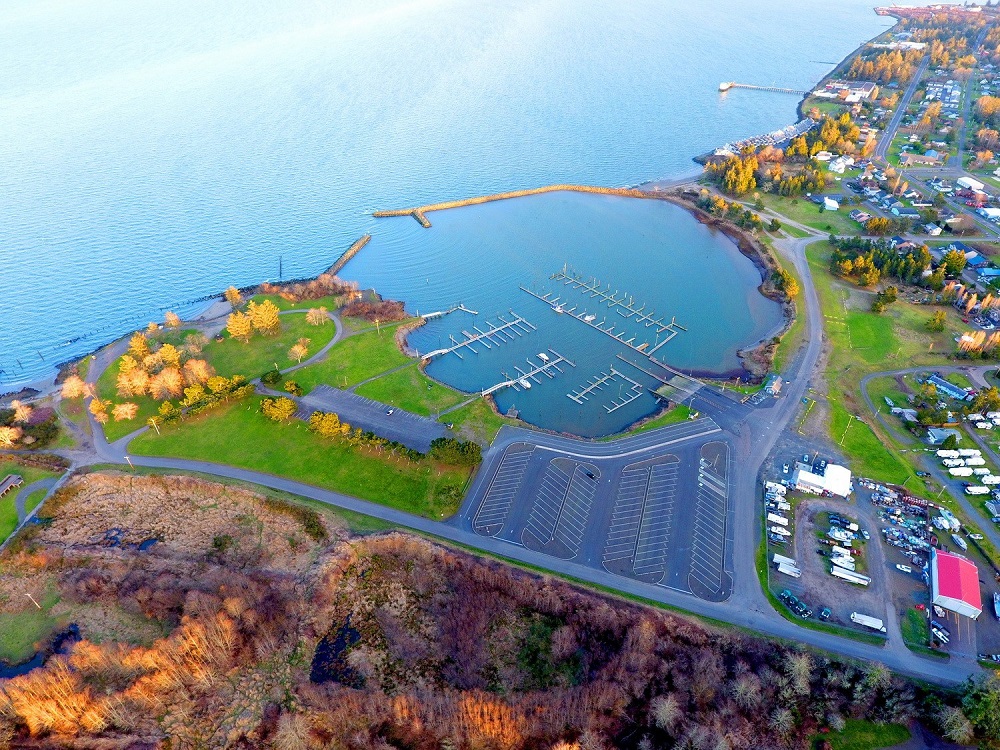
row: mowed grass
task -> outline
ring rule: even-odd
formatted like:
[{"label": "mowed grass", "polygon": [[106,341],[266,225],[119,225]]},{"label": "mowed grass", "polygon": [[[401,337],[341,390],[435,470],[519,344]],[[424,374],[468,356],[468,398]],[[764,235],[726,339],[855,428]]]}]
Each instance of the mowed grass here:
[{"label": "mowed grass", "polygon": [[171,457],[210,461],[289,478],[434,519],[450,516],[457,508],[469,475],[469,470],[438,466],[427,460],[414,462],[368,451],[316,436],[299,420],[282,423],[271,422],[258,412],[260,398],[255,397],[193,418],[175,426],[163,428],[161,436],[147,431],[129,446],[133,453],[140,455]]},{"label": "mowed grass", "polygon": [[847,719],[844,731],[815,735],[813,739],[813,747],[819,747],[823,740],[829,742],[833,750],[878,750],[882,748],[890,748],[908,741],[911,736],[910,731],[904,726],[900,724],[887,724],[883,725],[863,720]]},{"label": "mowed grass", "polygon": [[482,397],[476,401],[439,418],[439,421],[450,423],[454,425],[456,431],[460,432],[465,439],[474,440],[483,444],[491,443],[501,428],[506,425],[524,427],[528,426],[519,420],[498,415],[488,401]]},{"label": "mowed grass", "polygon": [[275,304],[281,311],[294,310],[301,310],[306,311],[313,308],[325,307],[328,311],[332,311],[338,308],[341,302],[341,298],[336,296],[328,296],[314,300],[306,300],[298,302],[291,302],[276,294],[259,294],[254,296],[250,299],[258,303],[268,300]]},{"label": "mowed grass", "polygon": [[395,330],[398,325],[392,325],[350,336],[337,343],[328,353],[324,360],[296,371],[291,376],[307,393],[320,384],[326,384],[341,388],[352,386],[396,367],[406,364],[412,360],[404,354],[395,343]]},{"label": "mowed grass", "polygon": [[231,338],[226,330],[222,334],[222,341],[211,340],[199,356],[208,361],[220,376],[230,377],[239,373],[251,381],[276,366],[282,370],[298,363],[287,355],[289,350],[300,338],[310,339],[308,358],[321,349],[335,336],[335,326],[332,321],[320,326],[309,325],[304,314],[281,315],[281,332],[267,337],[256,332],[247,343]]},{"label": "mowed grass", "polygon": [[[107,367],[98,380],[97,387],[98,396],[103,400],[109,400],[116,404],[126,402],[135,403],[138,407],[137,417],[130,420],[116,421],[111,417],[109,408],[109,421],[102,427],[107,441],[113,442],[131,433],[145,425],[150,416],[157,414],[161,404],[148,396],[142,396],[127,398],[119,397],[116,384],[120,369],[120,360],[116,360]],[[83,407],[84,413],[87,407]]]},{"label": "mowed grass", "polygon": [[[9,474],[20,475],[23,479],[23,483],[20,488],[13,489],[0,499],[0,542],[6,540],[17,526],[16,497],[21,490],[37,480],[59,477],[58,473],[32,467],[23,466],[13,461],[0,461],[0,482]],[[34,505],[30,507],[26,506],[27,510],[33,509]],[[40,502],[40,496],[35,503]]]},{"label": "mowed grass", "polygon": [[[640,434],[658,428],[663,427],[682,422],[688,419],[692,413],[691,409],[686,405],[680,404],[674,406],[667,411],[644,423],[636,427],[625,432],[624,435],[631,435]],[[614,436],[609,436],[602,440],[614,440],[621,436],[619,434]]]},{"label": "mowed grass", "polygon": [[419,414],[427,416],[438,413],[467,399],[468,395],[447,387],[431,379],[414,363],[413,365],[378,378],[356,389],[357,394]]},{"label": "mowed grass", "polygon": [[[811,202],[809,198],[804,196],[790,198],[765,193],[761,195],[761,200],[767,208],[795,222],[825,233],[833,232],[839,235],[857,235],[863,232],[862,226],[849,218],[849,213],[858,206],[843,205],[836,211],[826,211],[820,206]],[[839,184],[830,185],[828,193],[840,194],[843,190]],[[784,227],[790,231],[791,227]]]},{"label": "mowed grass", "polygon": [[42,608],[37,608],[28,601],[25,609],[21,612],[0,614],[0,660],[10,664],[22,663],[33,656],[40,642],[56,629],[65,623],[49,614],[59,600],[58,594],[51,590],[40,597],[36,596]]}]

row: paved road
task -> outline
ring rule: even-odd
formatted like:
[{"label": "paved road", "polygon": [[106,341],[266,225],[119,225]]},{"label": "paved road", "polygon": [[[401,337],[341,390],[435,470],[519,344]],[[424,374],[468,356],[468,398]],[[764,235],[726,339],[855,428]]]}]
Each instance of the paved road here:
[{"label": "paved road", "polygon": [[23,523],[26,515],[25,506],[26,500],[33,492],[43,489],[49,490],[58,483],[58,478],[48,478],[34,482],[21,488],[15,499],[15,505],[17,513],[18,523]]},{"label": "paved road", "polygon": [[372,432],[381,437],[398,442],[422,453],[428,453],[432,440],[448,436],[447,429],[439,422],[362,396],[326,385],[318,385],[307,395],[296,400],[300,403],[299,417],[306,420],[313,411],[335,412],[344,422]]},{"label": "paved road", "polygon": [[[757,510],[758,473],[780,436],[798,410],[820,358],[823,334],[819,302],[804,250],[819,234],[803,239],[777,240],[776,251],[794,266],[803,284],[806,321],[805,345],[796,356],[781,397],[767,409],[741,409],[705,388],[694,398],[713,402],[723,426],[730,435],[735,455],[729,480],[731,502],[734,509],[733,565],[734,593],[727,601],[707,601],[682,592],[628,578],[474,533],[453,522],[441,523],[334,492],[284,478],[208,462],[133,456],[135,465],[196,472],[260,484],[381,519],[394,524],[584,581],[655,601],[772,636],[794,640],[847,657],[882,662],[896,671],[943,684],[956,684],[979,669],[974,662],[953,661],[946,664],[917,657],[895,638],[883,649],[846,638],[802,628],[774,611],[762,591],[755,569],[755,557],[761,532]],[[126,447],[131,435],[109,446],[97,424],[92,422],[94,443],[85,450],[67,453],[78,465],[98,463],[124,464]],[[588,451],[611,455],[653,445],[666,433],[654,430],[622,441],[588,444]],[[89,380],[95,381],[102,371],[127,346],[125,341],[101,351],[91,368]],[[576,450],[580,441],[532,433],[533,438],[567,451]]]},{"label": "paved road", "polygon": [[[956,154],[949,158],[948,166],[959,169],[963,168],[969,117],[971,110],[972,90],[977,76],[973,74],[968,77],[963,95],[963,103],[961,117],[961,126],[956,141],[957,145]],[[981,30],[972,46],[970,54],[976,55],[992,25],[988,24]]]},{"label": "paved road", "polygon": [[899,127],[901,121],[928,66],[930,59],[928,54],[922,61],[899,103],[887,127],[884,131],[876,146],[874,156],[885,160],[889,149]]}]

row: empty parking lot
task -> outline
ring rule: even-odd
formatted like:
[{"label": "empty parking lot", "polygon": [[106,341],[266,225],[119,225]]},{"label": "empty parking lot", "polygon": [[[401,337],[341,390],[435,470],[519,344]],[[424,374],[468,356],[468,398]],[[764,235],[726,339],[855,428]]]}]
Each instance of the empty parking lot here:
[{"label": "empty parking lot", "polygon": [[693,593],[710,601],[728,598],[732,587],[727,561],[731,532],[729,493],[729,443],[717,424],[708,418],[649,432],[615,443],[594,443],[506,428],[491,448],[455,523],[471,528],[476,533],[620,575]]}]

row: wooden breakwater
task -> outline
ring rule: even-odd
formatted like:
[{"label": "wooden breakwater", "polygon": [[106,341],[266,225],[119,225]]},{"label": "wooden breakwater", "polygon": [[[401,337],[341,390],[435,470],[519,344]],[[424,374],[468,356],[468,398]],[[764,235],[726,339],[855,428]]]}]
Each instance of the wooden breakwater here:
[{"label": "wooden breakwater", "polygon": [[494,194],[438,203],[412,208],[377,211],[373,212],[373,216],[378,218],[389,217],[412,216],[426,229],[432,225],[425,215],[428,212],[450,209],[551,192],[564,191],[613,195],[637,198],[662,198],[658,194],[633,188],[613,188],[581,185],[557,184],[542,187]]},{"label": "wooden breakwater", "polygon": [[371,235],[365,234],[351,245],[326,272],[331,275],[337,275],[342,268],[371,240]]}]

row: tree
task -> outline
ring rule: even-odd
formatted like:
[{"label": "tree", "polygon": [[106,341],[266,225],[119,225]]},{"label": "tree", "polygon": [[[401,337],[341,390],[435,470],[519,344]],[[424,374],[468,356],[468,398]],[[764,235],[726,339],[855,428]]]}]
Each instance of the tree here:
[{"label": "tree", "polygon": [[326,413],[317,411],[310,415],[308,424],[309,429],[324,437],[332,438],[346,435],[351,429],[349,424],[340,421],[339,416],[334,413]]},{"label": "tree", "polygon": [[144,333],[138,331],[131,336],[129,343],[129,351],[134,357],[140,361],[150,354],[150,351],[147,338]]},{"label": "tree", "polygon": [[874,235],[884,235],[889,233],[890,229],[890,223],[887,218],[879,217],[871,217],[865,224],[865,230],[867,234]]},{"label": "tree", "polygon": [[16,444],[23,434],[21,427],[9,426],[0,426],[0,446],[9,448]]},{"label": "tree", "polygon": [[278,398],[266,398],[261,401],[261,411],[267,418],[277,422],[285,421],[292,417],[297,411],[297,403],[291,399],[284,397]]},{"label": "tree", "polygon": [[665,731],[669,732],[673,731],[684,713],[675,695],[671,694],[655,696],[650,703],[650,711],[652,715],[652,719],[656,726]]},{"label": "tree", "polygon": [[183,369],[183,373],[186,381],[190,384],[206,384],[215,372],[208,362],[202,359],[190,359],[185,362]]},{"label": "tree", "polygon": [[150,321],[147,326],[146,332],[150,334],[154,334],[159,331],[160,327],[159,324],[153,321]]},{"label": "tree", "polygon": [[165,367],[172,368],[180,368],[181,352],[173,344],[165,343],[156,351]]},{"label": "tree", "polygon": [[234,311],[241,305],[243,300],[241,292],[235,286],[231,286],[225,290],[224,297]]},{"label": "tree", "polygon": [[231,337],[235,338],[245,343],[249,340],[253,327],[250,316],[240,311],[235,311],[228,316],[226,328]]},{"label": "tree", "polygon": [[769,231],[773,233],[779,231],[782,225],[776,218],[772,218],[768,226]]},{"label": "tree", "polygon": [[971,742],[973,738],[973,728],[971,723],[959,707],[942,705],[935,717],[945,738],[953,742],[964,744]]},{"label": "tree", "polygon": [[325,325],[329,321],[327,310],[325,307],[311,308],[306,315],[306,321],[308,325],[318,326]]},{"label": "tree", "polygon": [[937,310],[931,317],[926,324],[927,330],[934,332],[940,332],[945,329],[946,319],[946,312],[943,310]]},{"label": "tree", "polygon": [[302,338],[297,343],[292,346],[288,352],[288,357],[295,360],[300,363],[308,354],[308,339]]},{"label": "tree", "polygon": [[898,294],[898,289],[894,286],[890,286],[883,290],[877,293],[872,303],[871,308],[872,312],[880,314],[891,304],[897,300]]},{"label": "tree", "polygon": [[29,420],[34,409],[30,405],[16,399],[11,401],[10,408],[14,410],[13,421],[19,423],[26,424]]},{"label": "tree", "polygon": [[64,382],[62,386],[61,394],[63,398],[72,399],[83,397],[88,393],[88,388],[84,381],[77,375],[70,375]]},{"label": "tree", "polygon": [[150,394],[155,400],[164,400],[180,396],[183,390],[184,380],[180,370],[178,368],[168,367],[162,370],[151,379],[149,388]]},{"label": "tree", "polygon": [[125,398],[130,398],[147,394],[148,393],[150,382],[150,377],[146,371],[138,367],[132,367],[131,369],[120,371],[116,383],[117,392],[120,397]]},{"label": "tree", "polygon": [[206,390],[202,385],[196,384],[183,389],[184,397],[181,402],[181,406],[188,407],[198,404],[206,395]]},{"label": "tree", "polygon": [[283,387],[285,391],[291,394],[291,395],[301,397],[304,392],[301,386],[295,381],[290,380],[285,382]]},{"label": "tree", "polygon": [[135,418],[138,413],[138,407],[135,403],[127,402],[114,405],[112,412],[113,419],[117,422],[122,421],[127,421]]},{"label": "tree", "polygon": [[178,315],[171,311],[166,311],[164,319],[164,323],[167,328],[176,329],[180,327],[181,321]]},{"label": "tree", "polygon": [[192,355],[200,354],[208,343],[208,338],[203,334],[199,332],[195,332],[186,336],[184,347],[187,352]]},{"label": "tree", "polygon": [[987,745],[1000,741],[1000,680],[994,674],[977,680],[971,678],[966,686],[962,702],[963,711],[975,729],[977,736],[985,740]]},{"label": "tree", "polygon": [[971,412],[982,413],[1000,411],[1000,390],[993,386],[990,386],[980,389],[972,402],[970,408]]},{"label": "tree", "polygon": [[277,306],[269,300],[265,299],[263,303],[258,303],[251,301],[248,306],[247,311],[254,329],[266,335],[270,335],[276,333],[280,328],[280,312]]},{"label": "tree", "polygon": [[942,449],[953,450],[957,448],[959,443],[958,438],[955,434],[949,434],[941,444]]},{"label": "tree", "polygon": [[946,274],[953,277],[959,275],[965,268],[967,261],[965,254],[959,250],[949,250],[942,258],[941,264],[945,269]]}]

